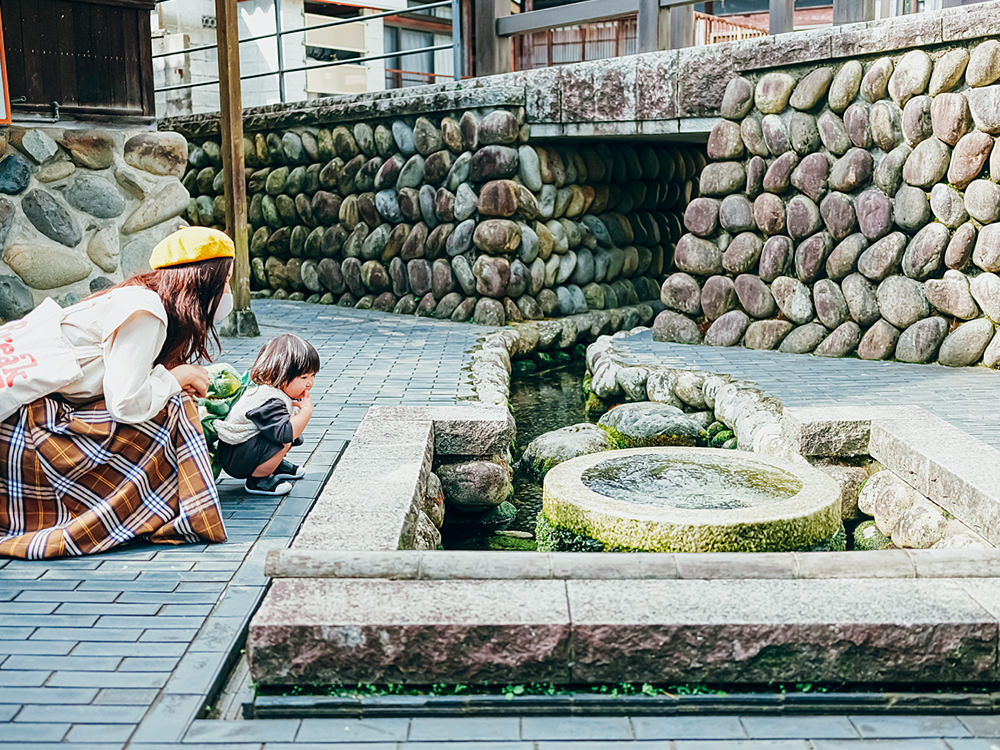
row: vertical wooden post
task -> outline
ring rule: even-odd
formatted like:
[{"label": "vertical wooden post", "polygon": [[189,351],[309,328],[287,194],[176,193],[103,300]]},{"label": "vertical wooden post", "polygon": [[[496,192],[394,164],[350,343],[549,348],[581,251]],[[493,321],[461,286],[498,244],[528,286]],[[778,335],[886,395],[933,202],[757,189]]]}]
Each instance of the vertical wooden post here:
[{"label": "vertical wooden post", "polygon": [[875,0],[833,0],[833,25],[837,25],[874,20],[875,16]]},{"label": "vertical wooden post", "polygon": [[638,53],[654,52],[660,50],[659,27],[659,17],[660,13],[659,0],[638,0],[637,35],[637,49]]},{"label": "vertical wooden post", "polygon": [[669,49],[679,49],[694,46],[694,9],[692,4],[669,7]]},{"label": "vertical wooden post", "polygon": [[769,0],[769,34],[774,35],[793,31],[794,25],[794,0]]},{"label": "vertical wooden post", "polygon": [[259,336],[259,329],[250,305],[249,243],[247,221],[246,186],[243,147],[243,132],[237,13],[235,0],[216,0],[216,19],[220,98],[220,132],[224,174],[224,196],[226,208],[226,229],[237,247],[231,284],[234,296],[234,311],[220,328],[220,334],[227,336],[250,337]]},{"label": "vertical wooden post", "polygon": [[476,18],[476,33],[475,76],[485,76],[511,72],[513,67],[511,38],[507,37],[498,37],[496,33],[496,19],[510,15],[510,0],[475,0]]}]

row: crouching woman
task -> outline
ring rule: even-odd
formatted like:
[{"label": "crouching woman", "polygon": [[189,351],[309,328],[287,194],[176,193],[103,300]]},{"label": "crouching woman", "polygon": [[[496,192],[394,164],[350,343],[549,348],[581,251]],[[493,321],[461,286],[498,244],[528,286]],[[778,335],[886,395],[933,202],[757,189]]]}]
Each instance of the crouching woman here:
[{"label": "crouching woman", "polygon": [[[222,542],[226,537],[208,453],[193,397],[205,396],[209,374],[193,361],[208,360],[209,342],[219,343],[214,326],[233,308],[228,282],[232,274],[234,244],[224,233],[206,228],[184,228],[155,246],[150,261],[151,271],[138,274],[65,310],[46,302],[22,320],[0,327],[0,339],[22,363],[38,362],[37,373],[21,370],[0,393],[0,556],[36,559],[96,553],[141,537],[157,543]],[[63,348],[47,360],[56,363],[62,355],[64,367],[44,367],[44,353],[54,345]]]}]

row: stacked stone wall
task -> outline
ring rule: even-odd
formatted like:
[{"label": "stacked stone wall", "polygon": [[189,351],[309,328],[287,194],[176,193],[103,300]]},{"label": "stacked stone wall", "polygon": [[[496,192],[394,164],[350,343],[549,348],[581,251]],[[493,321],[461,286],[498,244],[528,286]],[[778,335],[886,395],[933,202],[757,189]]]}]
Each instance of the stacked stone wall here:
[{"label": "stacked stone wall", "polygon": [[183,223],[179,216],[187,209],[189,197],[180,180],[186,169],[187,141],[179,134],[110,130],[78,130],[42,127],[11,127],[0,138],[0,323],[21,317],[49,295],[65,305],[73,303],[136,272],[149,269],[148,260],[153,245]]},{"label": "stacked stone wall", "polygon": [[970,47],[940,48],[818,67],[777,70],[729,82],[721,107],[722,120],[712,129],[706,150],[711,161],[700,176],[700,196],[687,205],[684,221],[687,232],[677,244],[674,271],[663,283],[660,297],[670,310],[658,317],[657,338],[814,354],[962,365],[1000,365],[1000,339],[995,332],[1000,315],[1000,153],[994,146],[1000,127],[1000,42],[992,39]]},{"label": "stacked stone wall", "polygon": [[[254,132],[245,139],[252,287],[257,295],[494,324],[615,308],[658,298],[665,266],[682,231],[681,219],[706,158],[697,146],[581,142],[547,145],[532,142],[522,107],[468,109],[443,116],[419,116]],[[192,139],[183,183],[193,196],[185,216],[191,224],[219,225],[224,221],[218,139]]]}]

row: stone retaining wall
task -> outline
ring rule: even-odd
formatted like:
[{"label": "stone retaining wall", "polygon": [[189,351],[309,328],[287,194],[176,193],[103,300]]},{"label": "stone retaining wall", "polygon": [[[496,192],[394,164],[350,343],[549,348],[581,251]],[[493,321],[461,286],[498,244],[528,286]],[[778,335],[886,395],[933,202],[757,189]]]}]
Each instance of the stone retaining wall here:
[{"label": "stone retaining wall", "polygon": [[47,296],[69,305],[138,271],[149,270],[148,260],[152,246],[183,223],[178,217],[188,208],[188,194],[180,181],[186,168],[187,144],[180,134],[111,130],[79,130],[39,127],[11,127],[0,139],[0,249],[0,323],[21,317]]},{"label": "stone retaining wall", "polygon": [[659,339],[839,356],[963,365],[1000,366],[1000,337],[994,336],[1000,310],[1000,149],[993,149],[1000,126],[1000,42],[992,39],[971,46],[931,47],[883,57],[851,59],[839,64],[790,68],[730,80],[706,150],[711,161],[700,175],[700,195],[686,206],[685,233],[673,254],[676,270],[662,284],[661,299],[669,307],[656,324]]},{"label": "stone retaining wall", "polygon": [[[705,159],[698,148],[681,146],[640,146],[588,143],[551,147],[531,143],[523,107],[467,109],[436,115],[322,124],[256,132],[245,139],[252,284],[258,295],[495,324],[617,307],[657,298],[664,268],[682,231],[680,219]],[[193,196],[185,217],[193,224],[217,226],[225,220],[217,139],[193,140],[183,183]]]}]

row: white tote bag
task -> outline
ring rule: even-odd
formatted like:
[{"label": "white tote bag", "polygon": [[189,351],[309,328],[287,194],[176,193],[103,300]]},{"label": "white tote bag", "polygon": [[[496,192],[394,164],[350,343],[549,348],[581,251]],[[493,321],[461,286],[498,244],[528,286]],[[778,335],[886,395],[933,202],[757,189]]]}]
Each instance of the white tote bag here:
[{"label": "white tote bag", "polygon": [[62,308],[51,298],[47,298],[24,318],[0,326],[0,422],[17,411],[19,407],[58,390],[80,378],[83,374],[77,360],[77,352],[61,335]]}]

